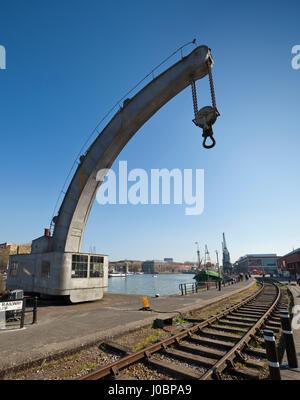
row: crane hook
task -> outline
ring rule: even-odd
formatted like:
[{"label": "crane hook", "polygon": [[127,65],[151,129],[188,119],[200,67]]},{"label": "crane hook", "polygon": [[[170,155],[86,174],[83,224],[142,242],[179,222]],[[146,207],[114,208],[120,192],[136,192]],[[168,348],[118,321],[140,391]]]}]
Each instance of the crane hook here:
[{"label": "crane hook", "polygon": [[[194,112],[195,118],[193,121],[197,127],[202,128],[203,132],[202,136],[203,138],[203,147],[207,149],[213,148],[215,146],[216,142],[213,136],[212,126],[215,122],[217,118],[220,114],[216,106],[215,94],[212,73],[211,69],[212,65],[212,60],[210,59],[207,63],[209,78],[212,102],[212,106],[207,106],[202,108],[198,110],[197,98],[197,94],[195,82],[193,74],[191,77],[191,84],[193,103]],[[211,140],[211,144],[206,144],[208,136]]]},{"label": "crane hook", "polygon": [[[202,137],[204,138],[203,140],[203,144],[202,144],[204,148],[209,149],[214,147],[216,143],[216,142],[213,136],[212,126],[208,126],[210,127],[208,129],[204,129],[203,132]],[[206,141],[208,137],[211,139],[212,143],[210,145],[206,144]]]}]

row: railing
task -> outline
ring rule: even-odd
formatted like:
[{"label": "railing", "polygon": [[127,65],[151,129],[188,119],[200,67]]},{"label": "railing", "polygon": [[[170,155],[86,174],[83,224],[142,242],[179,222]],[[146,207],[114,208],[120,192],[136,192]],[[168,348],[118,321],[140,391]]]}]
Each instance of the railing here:
[{"label": "railing", "polygon": [[[189,293],[197,293],[199,289],[204,289],[208,290],[212,287],[214,287],[217,289],[221,290],[219,286],[219,282],[211,282],[201,281],[203,282],[189,283],[183,283],[179,284],[179,290],[181,291],[181,295],[186,295]],[[220,284],[224,286],[223,287],[232,285],[240,281],[241,280],[234,280],[236,281],[228,280],[222,280]]]},{"label": "railing", "polygon": [[[25,313],[30,313],[31,311],[33,315],[32,324],[38,323],[37,322],[37,297],[28,297],[23,299],[23,307],[22,311],[21,324],[20,328],[22,328],[24,325]],[[32,305],[28,307],[32,307],[32,309],[30,310],[26,310],[26,304],[28,304],[31,300],[32,304]]]},{"label": "railing", "polygon": [[[209,290],[210,287],[215,287],[217,290],[218,286],[218,282],[208,282],[205,281],[201,282],[197,282],[197,287],[201,289],[207,288],[205,289],[208,290]],[[224,280],[223,282],[225,283]],[[225,284],[224,285],[225,287]]]},{"label": "railing", "polygon": [[186,295],[187,293],[188,292],[197,293],[198,289],[197,283],[182,283],[180,284],[179,285],[179,290],[180,290],[182,295]]}]

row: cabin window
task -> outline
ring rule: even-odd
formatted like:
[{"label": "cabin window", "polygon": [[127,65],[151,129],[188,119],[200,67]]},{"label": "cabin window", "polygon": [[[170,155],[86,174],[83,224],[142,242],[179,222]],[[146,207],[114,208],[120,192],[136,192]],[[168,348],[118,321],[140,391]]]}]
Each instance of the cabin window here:
[{"label": "cabin window", "polygon": [[44,278],[49,278],[50,276],[50,262],[46,261],[42,261],[41,272],[41,277]]},{"label": "cabin window", "polygon": [[91,256],[90,259],[90,277],[103,277],[103,267],[104,259],[103,257],[95,256]]},{"label": "cabin window", "polygon": [[10,268],[10,276],[16,277],[18,273],[18,269],[19,263],[17,262],[12,262]]},{"label": "cabin window", "polygon": [[88,260],[88,256],[76,254],[75,254],[73,255],[72,256],[72,278],[87,278]]}]

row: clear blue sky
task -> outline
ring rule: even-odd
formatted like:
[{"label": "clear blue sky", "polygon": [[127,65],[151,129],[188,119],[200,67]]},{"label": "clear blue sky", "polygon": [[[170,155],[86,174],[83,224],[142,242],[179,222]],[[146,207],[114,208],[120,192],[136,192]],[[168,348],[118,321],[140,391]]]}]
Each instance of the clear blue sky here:
[{"label": "clear blue sky", "polygon": [[[205,170],[205,209],[201,216],[185,216],[183,206],[94,205],[87,226],[83,251],[95,245],[97,252],[109,254],[111,260],[124,259],[161,259],[169,256],[179,261],[196,258],[195,240],[200,243],[202,254],[206,243],[214,259],[216,249],[221,250],[221,234],[225,231],[232,262],[245,253],[275,252],[280,255],[300,246],[300,165],[299,161],[300,135],[299,104],[300,70],[291,69],[291,48],[300,43],[299,19],[300,1],[214,1],[124,1],[64,0],[60,1],[0,0],[0,45],[5,46],[7,54],[7,70],[0,70],[0,121],[1,143],[0,242],[9,241],[23,243],[40,236],[49,225],[55,203],[66,176],[81,146],[93,128],[110,107],[156,65],[181,45],[197,37],[197,43],[211,47],[215,62],[214,73],[217,103],[221,115],[214,128],[217,145],[213,150],[202,149],[201,130],[192,123],[193,113],[190,87],[180,93],[143,126],[116,160],[128,160],[128,168],[188,168]],[[208,78],[198,82],[200,107],[210,104]]]}]

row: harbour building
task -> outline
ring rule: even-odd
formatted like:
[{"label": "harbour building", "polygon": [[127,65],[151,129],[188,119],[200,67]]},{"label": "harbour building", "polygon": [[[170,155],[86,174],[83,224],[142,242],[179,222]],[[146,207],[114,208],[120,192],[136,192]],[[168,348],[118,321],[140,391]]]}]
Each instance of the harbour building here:
[{"label": "harbour building", "polygon": [[257,273],[274,274],[278,274],[277,262],[277,258],[278,258],[276,254],[247,254],[244,256],[239,258],[235,264],[234,263],[234,268],[236,272],[243,273],[248,273],[253,274]]}]

